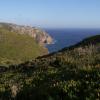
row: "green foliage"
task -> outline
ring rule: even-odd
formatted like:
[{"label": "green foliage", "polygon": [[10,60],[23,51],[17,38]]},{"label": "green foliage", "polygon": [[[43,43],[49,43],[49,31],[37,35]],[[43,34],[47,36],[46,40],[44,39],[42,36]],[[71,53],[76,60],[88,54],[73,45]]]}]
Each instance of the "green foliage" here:
[{"label": "green foliage", "polygon": [[43,52],[46,52],[45,48],[42,48],[44,47],[38,45],[35,41],[34,39],[27,35],[23,35],[16,33],[10,31],[4,28],[5,29],[1,28],[0,29],[0,65],[8,65],[21,63],[21,62],[29,60],[36,58],[36,57],[41,55],[45,53]]},{"label": "green foliage", "polygon": [[0,100],[14,100],[12,99],[19,100],[67,100],[99,100],[100,98],[100,50],[100,43],[93,45],[92,44],[87,46],[74,48],[74,49],[56,53],[48,56],[35,59],[36,60],[26,62],[17,66],[13,66],[11,69],[10,67],[6,70],[1,72],[0,77]]}]

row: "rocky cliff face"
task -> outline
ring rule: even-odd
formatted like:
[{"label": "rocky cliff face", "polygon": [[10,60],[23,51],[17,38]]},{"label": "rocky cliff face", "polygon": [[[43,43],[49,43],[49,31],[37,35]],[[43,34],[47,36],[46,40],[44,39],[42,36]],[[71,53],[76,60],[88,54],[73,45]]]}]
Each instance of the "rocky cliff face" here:
[{"label": "rocky cliff face", "polygon": [[48,33],[43,30],[38,28],[27,26],[23,26],[14,24],[6,23],[0,23],[0,27],[7,27],[5,28],[9,29],[9,31],[18,33],[19,34],[27,34],[34,38],[36,41],[37,42],[42,45],[45,44],[51,44],[53,41],[52,37],[48,34],[46,34]]}]

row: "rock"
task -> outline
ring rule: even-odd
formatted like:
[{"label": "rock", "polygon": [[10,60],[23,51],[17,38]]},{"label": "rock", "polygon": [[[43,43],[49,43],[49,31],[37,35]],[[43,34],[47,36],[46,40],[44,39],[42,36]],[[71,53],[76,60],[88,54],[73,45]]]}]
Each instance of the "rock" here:
[{"label": "rock", "polygon": [[9,31],[14,32],[21,34],[27,34],[34,38],[36,41],[38,43],[43,45],[44,44],[51,44],[53,41],[52,37],[46,32],[43,30],[35,27],[27,26],[18,25],[14,24],[6,23],[0,23],[0,27],[5,27],[9,29]]}]

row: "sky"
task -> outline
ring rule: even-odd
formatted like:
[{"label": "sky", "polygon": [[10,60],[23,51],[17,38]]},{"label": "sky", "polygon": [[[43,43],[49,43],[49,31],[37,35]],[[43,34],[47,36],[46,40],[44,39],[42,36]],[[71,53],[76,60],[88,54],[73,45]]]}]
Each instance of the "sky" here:
[{"label": "sky", "polygon": [[29,25],[34,26],[46,28],[100,28],[100,0],[0,0],[0,22],[7,22],[19,24],[25,25]]}]

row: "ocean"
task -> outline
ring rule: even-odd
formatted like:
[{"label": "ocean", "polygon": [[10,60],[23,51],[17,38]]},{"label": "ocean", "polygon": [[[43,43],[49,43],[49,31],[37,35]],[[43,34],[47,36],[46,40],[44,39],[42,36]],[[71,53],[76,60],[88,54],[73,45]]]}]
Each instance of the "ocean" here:
[{"label": "ocean", "polygon": [[75,44],[87,37],[100,34],[100,29],[45,29],[47,33],[51,35],[54,40],[54,43],[50,44],[47,44],[46,46],[48,49],[49,53],[51,53],[62,49],[62,48],[70,46]]}]

